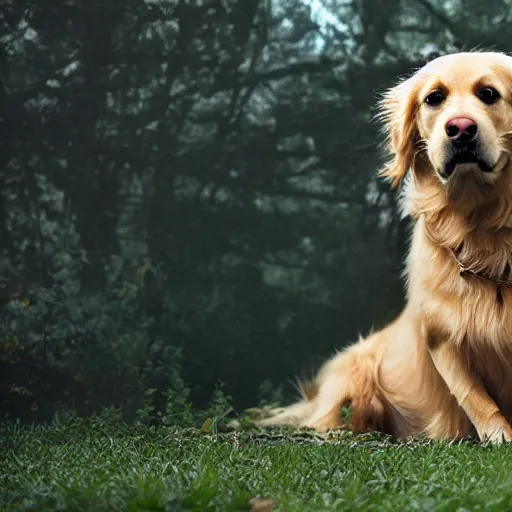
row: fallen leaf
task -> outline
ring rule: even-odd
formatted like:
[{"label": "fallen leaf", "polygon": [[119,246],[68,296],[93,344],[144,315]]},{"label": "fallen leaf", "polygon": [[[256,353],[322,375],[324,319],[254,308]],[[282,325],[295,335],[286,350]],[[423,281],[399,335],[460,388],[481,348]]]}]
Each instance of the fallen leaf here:
[{"label": "fallen leaf", "polygon": [[274,500],[267,498],[259,498],[255,497],[250,500],[249,504],[251,507],[250,512],[270,512],[273,508],[275,504]]}]

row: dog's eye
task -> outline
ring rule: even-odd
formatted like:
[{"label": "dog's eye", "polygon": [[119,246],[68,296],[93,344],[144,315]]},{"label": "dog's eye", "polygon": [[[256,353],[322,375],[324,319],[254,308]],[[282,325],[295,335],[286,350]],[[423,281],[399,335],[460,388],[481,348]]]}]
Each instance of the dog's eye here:
[{"label": "dog's eye", "polygon": [[484,103],[489,105],[494,103],[498,101],[500,99],[500,95],[497,90],[491,87],[485,87],[480,90],[478,94],[479,99]]},{"label": "dog's eye", "polygon": [[437,106],[441,104],[445,99],[446,98],[445,93],[441,90],[436,90],[430,93],[429,93],[425,99],[425,101],[428,105],[433,106]]}]

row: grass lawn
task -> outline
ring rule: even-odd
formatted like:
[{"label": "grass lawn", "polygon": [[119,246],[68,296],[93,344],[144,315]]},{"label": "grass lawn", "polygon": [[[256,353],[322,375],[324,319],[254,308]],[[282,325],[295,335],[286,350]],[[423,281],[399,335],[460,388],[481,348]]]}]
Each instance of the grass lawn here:
[{"label": "grass lawn", "polygon": [[512,510],[512,446],[486,447],[467,442],[452,446],[424,441],[394,443],[387,439],[374,436],[353,437],[346,433],[333,434],[327,438],[305,433],[269,432],[251,431],[227,434],[205,434],[198,430],[114,426],[99,422],[62,421],[47,427],[0,426],[0,509],[7,511],[25,510],[112,511],[236,511],[250,510],[249,501],[252,497],[273,498],[275,511],[390,510],[394,512],[417,510],[461,511],[470,510]]}]

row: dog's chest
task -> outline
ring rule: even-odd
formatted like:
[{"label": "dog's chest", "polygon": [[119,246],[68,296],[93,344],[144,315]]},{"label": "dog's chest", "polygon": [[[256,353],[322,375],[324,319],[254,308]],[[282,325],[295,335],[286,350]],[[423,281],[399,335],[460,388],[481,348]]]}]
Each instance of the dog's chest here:
[{"label": "dog's chest", "polygon": [[450,302],[452,307],[452,327],[472,338],[486,339],[493,344],[512,346],[512,287],[493,283],[482,282],[478,277],[471,276],[460,279],[468,280],[468,286],[452,295]]}]

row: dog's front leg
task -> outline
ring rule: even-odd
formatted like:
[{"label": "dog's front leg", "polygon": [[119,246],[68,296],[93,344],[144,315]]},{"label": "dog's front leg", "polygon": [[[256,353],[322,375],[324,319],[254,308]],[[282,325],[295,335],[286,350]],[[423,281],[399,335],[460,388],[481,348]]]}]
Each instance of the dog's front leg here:
[{"label": "dog's front leg", "polygon": [[471,371],[465,363],[461,353],[454,344],[448,341],[448,337],[431,332],[428,336],[428,349],[434,364],[437,370],[444,380],[450,392],[456,399],[458,403],[465,412],[476,429],[481,440],[485,442],[499,443],[505,441],[512,441],[512,428],[500,411],[497,405],[487,393],[481,381]]}]

